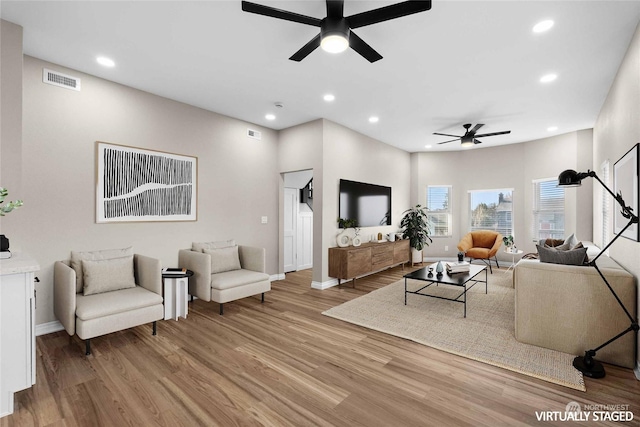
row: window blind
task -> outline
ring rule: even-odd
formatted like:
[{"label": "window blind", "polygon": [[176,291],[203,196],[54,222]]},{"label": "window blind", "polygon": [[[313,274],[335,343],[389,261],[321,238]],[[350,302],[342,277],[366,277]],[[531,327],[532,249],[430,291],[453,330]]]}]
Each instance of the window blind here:
[{"label": "window blind", "polygon": [[[601,208],[602,206],[602,247],[606,247],[610,240],[611,218],[611,211],[610,204],[611,196],[603,187],[602,192]],[[607,187],[610,188],[610,167],[609,160],[605,160],[602,165],[601,168],[600,178]]]},{"label": "window blind", "polygon": [[451,186],[427,186],[427,215],[429,219],[429,232],[430,236],[452,236],[452,230],[451,197]]},{"label": "window blind", "polygon": [[534,241],[542,241],[548,238],[557,239],[564,239],[564,222],[565,192],[564,188],[558,186],[556,178],[533,180],[534,193],[533,224],[532,236]]}]

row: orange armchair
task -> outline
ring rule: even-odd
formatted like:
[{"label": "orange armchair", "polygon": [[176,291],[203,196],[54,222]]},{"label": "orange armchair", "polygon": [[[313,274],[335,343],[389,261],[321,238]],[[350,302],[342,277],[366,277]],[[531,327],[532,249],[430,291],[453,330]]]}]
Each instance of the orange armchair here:
[{"label": "orange armchair", "polygon": [[490,258],[494,257],[497,267],[499,268],[498,261],[496,255],[499,248],[503,242],[503,236],[498,232],[490,230],[476,230],[465,235],[458,244],[457,248],[470,258],[470,262],[474,259],[480,259],[488,265],[492,274]]}]

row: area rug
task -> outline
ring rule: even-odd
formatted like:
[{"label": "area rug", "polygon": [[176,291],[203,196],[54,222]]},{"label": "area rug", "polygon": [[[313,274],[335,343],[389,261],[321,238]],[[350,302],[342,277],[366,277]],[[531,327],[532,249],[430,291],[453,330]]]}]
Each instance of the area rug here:
[{"label": "area rug", "polygon": [[[404,305],[404,279],[323,312],[327,316],[406,339],[447,352],[578,390],[586,391],[582,374],[572,366],[574,355],[564,353],[518,342],[515,338],[514,325],[514,294],[511,271],[497,270],[488,275],[488,291],[486,295],[484,283],[479,283],[467,293],[467,317],[463,318],[463,304],[411,294],[407,294],[407,306]],[[461,287],[441,286],[430,286],[426,292],[450,298],[460,294]],[[409,280],[408,289],[414,291],[425,285],[425,282]]]}]

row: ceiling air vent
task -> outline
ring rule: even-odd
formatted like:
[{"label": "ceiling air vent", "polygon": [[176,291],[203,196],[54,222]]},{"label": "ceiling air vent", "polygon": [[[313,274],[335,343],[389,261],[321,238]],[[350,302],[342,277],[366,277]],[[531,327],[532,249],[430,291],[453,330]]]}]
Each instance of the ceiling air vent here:
[{"label": "ceiling air vent", "polygon": [[43,82],[49,84],[65,88],[74,90],[79,91],[81,90],[81,81],[79,78],[68,75],[58,72],[43,68]]},{"label": "ceiling air vent", "polygon": [[258,140],[261,140],[261,132],[255,130],[249,129],[247,129],[247,136]]}]

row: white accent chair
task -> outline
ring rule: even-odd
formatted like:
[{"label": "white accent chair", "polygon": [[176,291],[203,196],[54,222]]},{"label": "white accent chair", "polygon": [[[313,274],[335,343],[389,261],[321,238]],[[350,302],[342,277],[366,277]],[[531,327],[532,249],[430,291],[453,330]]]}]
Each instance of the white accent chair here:
[{"label": "white accent chair", "polygon": [[156,321],[164,317],[162,290],[161,264],[159,260],[141,255],[133,254],[131,248],[90,252],[72,252],[71,261],[57,261],[54,265],[54,313],[70,336],[76,334],[85,341],[86,355],[91,355],[90,339],[95,337],[152,322],[153,335],[156,335]]},{"label": "white accent chair", "polygon": [[193,243],[192,249],[184,249],[179,251],[179,266],[193,271],[194,275],[189,279],[189,294],[205,301],[213,301],[220,304],[219,311],[222,316],[224,303],[255,295],[261,294],[261,302],[264,302],[264,293],[271,290],[269,275],[265,273],[266,265],[266,250],[262,248],[238,245],[232,240],[213,242]]}]

